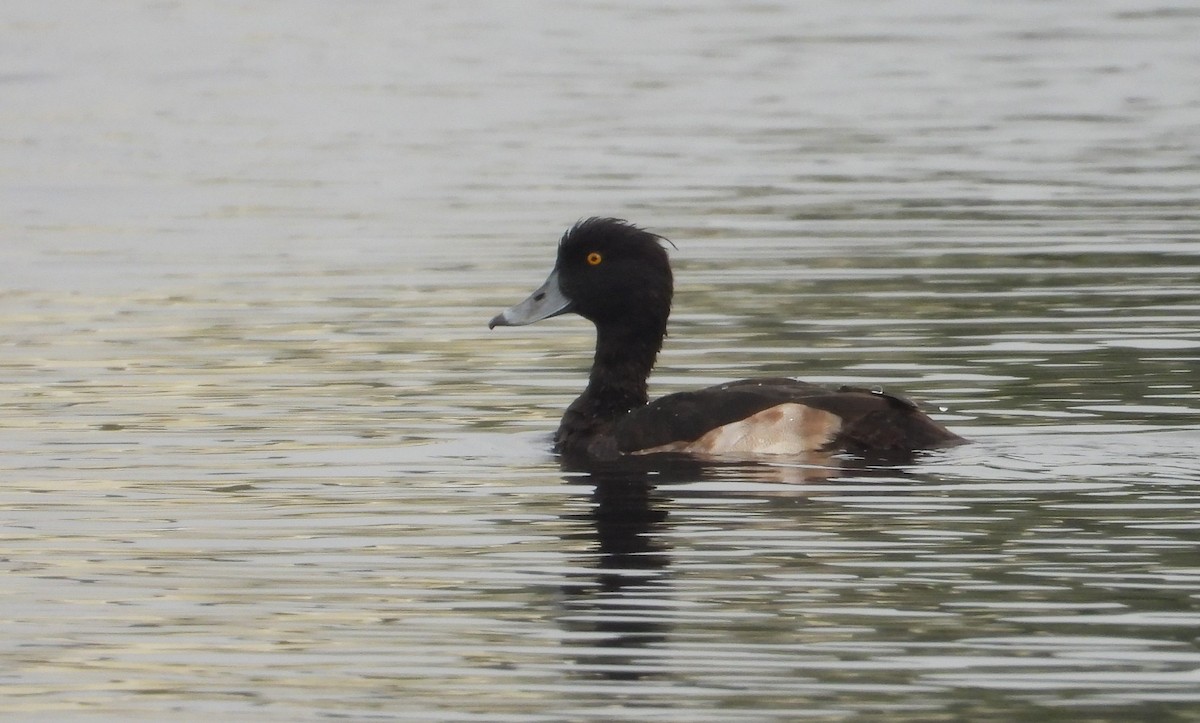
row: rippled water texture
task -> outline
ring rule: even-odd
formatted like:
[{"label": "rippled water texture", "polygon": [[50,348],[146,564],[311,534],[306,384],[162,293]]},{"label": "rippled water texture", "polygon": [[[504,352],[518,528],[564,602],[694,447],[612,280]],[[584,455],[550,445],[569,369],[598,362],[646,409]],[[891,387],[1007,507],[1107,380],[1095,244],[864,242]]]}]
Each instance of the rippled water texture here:
[{"label": "rippled water texture", "polygon": [[[1200,719],[1200,377],[1200,10],[1184,1],[478,3],[12,2],[0,9],[0,405],[0,570],[0,710],[11,720],[445,720],[449,721],[1148,720]],[[485,322],[543,280],[560,230],[592,213],[627,217],[675,240],[678,297],[652,394],[753,375],[792,375],[832,384],[882,385],[913,398],[976,443],[904,467],[680,461],[565,470],[548,451],[548,435],[586,376],[592,329],[575,317],[489,333]]]}]

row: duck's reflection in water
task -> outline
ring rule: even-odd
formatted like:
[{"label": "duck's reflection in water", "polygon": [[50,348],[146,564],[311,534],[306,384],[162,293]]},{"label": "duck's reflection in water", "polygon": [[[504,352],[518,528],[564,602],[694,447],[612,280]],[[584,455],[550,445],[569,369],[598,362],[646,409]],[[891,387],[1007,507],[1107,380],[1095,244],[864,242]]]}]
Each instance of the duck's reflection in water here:
[{"label": "duck's reflection in water", "polygon": [[[574,653],[574,668],[582,677],[625,680],[660,676],[659,656],[650,649],[667,640],[683,604],[672,595],[671,552],[669,541],[671,508],[697,498],[720,496],[718,489],[695,489],[696,483],[775,483],[779,488],[768,492],[756,487],[756,493],[785,504],[822,483],[836,483],[844,475],[858,479],[901,478],[907,474],[895,466],[875,466],[832,458],[808,459],[802,464],[707,460],[685,455],[652,455],[605,462],[562,460],[565,482],[592,487],[591,507],[586,513],[567,516],[590,523],[584,533],[596,552],[588,558],[589,573],[582,573],[562,589],[565,596],[559,622]],[[689,489],[686,497],[673,500],[672,489]]]},{"label": "duck's reflection in water", "polygon": [[668,515],[666,498],[654,490],[659,477],[644,465],[631,465],[614,462],[582,468],[564,461],[565,481],[592,486],[592,505],[585,515],[590,525],[586,532],[595,546],[594,573],[563,589],[566,596],[560,622],[575,650],[575,668],[582,676],[629,680],[654,674],[639,652],[666,639],[670,628],[671,606],[669,583],[666,573],[670,564],[669,548],[663,536]]}]

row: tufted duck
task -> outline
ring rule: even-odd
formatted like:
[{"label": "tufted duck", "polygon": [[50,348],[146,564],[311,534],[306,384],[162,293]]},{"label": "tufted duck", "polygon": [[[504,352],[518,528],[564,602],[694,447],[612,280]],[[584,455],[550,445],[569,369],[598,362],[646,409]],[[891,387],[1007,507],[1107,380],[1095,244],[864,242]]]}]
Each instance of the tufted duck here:
[{"label": "tufted duck", "polygon": [[848,452],[870,457],[902,458],[915,450],[955,445],[966,441],[927,416],[908,400],[876,390],[846,387],[835,390],[788,378],[744,379],[698,390],[671,394],[648,403],[647,380],[663,342],[673,294],[673,278],[662,237],[617,218],[586,218],[562,236],[554,268],[545,282],[530,297],[493,318],[488,327],[526,325],[571,311],[593,322],[597,332],[596,350],[587,388],[566,410],[554,439],[554,450],[565,455],[607,460],[621,455],[660,452],[729,456],[785,455],[802,456],[812,452]]}]

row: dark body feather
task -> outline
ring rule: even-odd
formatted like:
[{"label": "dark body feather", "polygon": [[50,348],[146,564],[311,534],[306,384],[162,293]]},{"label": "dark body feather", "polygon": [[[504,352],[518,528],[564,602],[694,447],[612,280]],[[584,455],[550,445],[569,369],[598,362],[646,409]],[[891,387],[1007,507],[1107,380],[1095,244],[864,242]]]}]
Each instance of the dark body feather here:
[{"label": "dark body feather", "polygon": [[673,393],[636,408],[606,424],[590,414],[567,412],[555,437],[558,451],[602,457],[630,453],[698,439],[715,428],[731,424],[781,404],[794,403],[833,414],[841,419],[841,427],[833,438],[820,445],[826,451],[844,451],[874,457],[903,457],[915,450],[951,446],[966,441],[925,415],[912,401],[877,390],[841,386],[836,390],[788,378],[744,379],[692,391]]}]

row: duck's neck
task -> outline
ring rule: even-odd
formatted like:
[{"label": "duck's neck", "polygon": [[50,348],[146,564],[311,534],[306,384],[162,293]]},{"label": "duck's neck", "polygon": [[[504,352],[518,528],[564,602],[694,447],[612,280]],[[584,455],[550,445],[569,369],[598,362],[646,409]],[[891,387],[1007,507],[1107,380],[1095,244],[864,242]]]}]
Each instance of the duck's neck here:
[{"label": "duck's neck", "polygon": [[595,411],[600,418],[614,419],[648,403],[647,381],[661,347],[665,331],[665,324],[648,323],[639,327],[597,325],[597,343],[588,385],[584,393],[595,406]]}]

